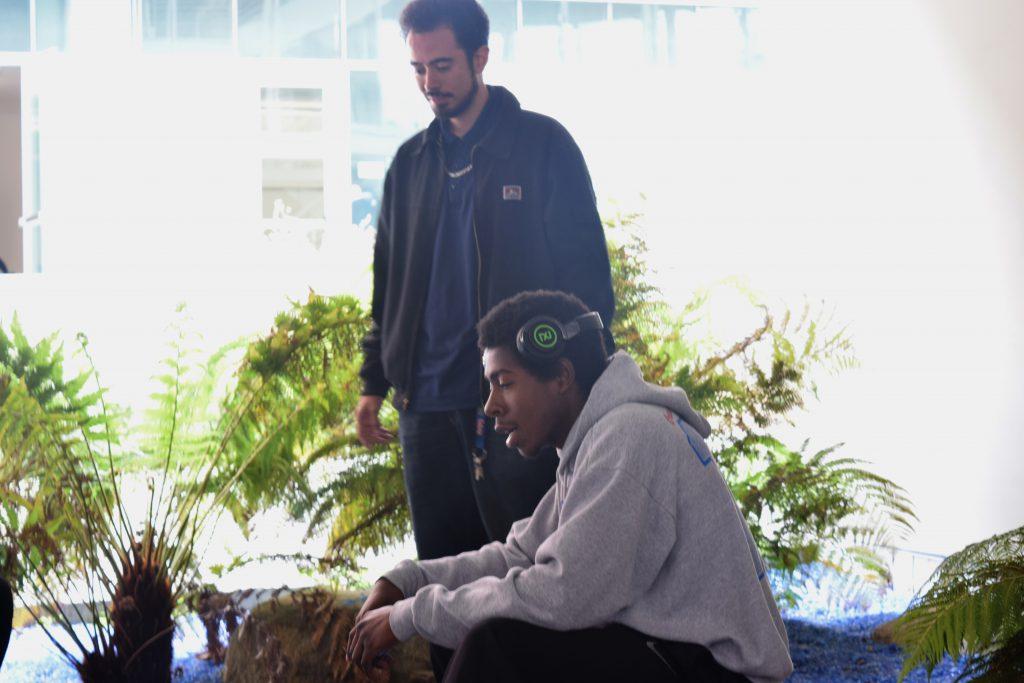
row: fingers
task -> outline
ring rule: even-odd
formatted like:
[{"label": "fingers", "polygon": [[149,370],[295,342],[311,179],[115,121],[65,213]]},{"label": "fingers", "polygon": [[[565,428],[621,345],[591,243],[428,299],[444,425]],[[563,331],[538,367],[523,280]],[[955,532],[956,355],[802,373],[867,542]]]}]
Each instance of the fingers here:
[{"label": "fingers", "polygon": [[386,673],[390,668],[391,663],[386,650],[390,643],[382,642],[372,618],[368,620],[359,620],[350,631],[346,648],[346,659],[357,666],[365,673],[372,678],[377,674]]},{"label": "fingers", "polygon": [[392,441],[395,437],[394,433],[379,426],[379,422],[375,427],[357,425],[357,435],[360,441],[363,445],[368,447],[383,444]]},{"label": "fingers", "polygon": [[356,420],[357,436],[363,445],[368,447],[386,443],[394,439],[394,433],[383,428],[379,420],[378,413],[381,402],[374,397],[363,397],[356,409]]},{"label": "fingers", "polygon": [[363,640],[357,636],[353,641],[353,635],[355,631],[350,634],[350,641],[346,656],[349,661],[361,666],[359,663],[361,658],[364,647],[362,641]]}]

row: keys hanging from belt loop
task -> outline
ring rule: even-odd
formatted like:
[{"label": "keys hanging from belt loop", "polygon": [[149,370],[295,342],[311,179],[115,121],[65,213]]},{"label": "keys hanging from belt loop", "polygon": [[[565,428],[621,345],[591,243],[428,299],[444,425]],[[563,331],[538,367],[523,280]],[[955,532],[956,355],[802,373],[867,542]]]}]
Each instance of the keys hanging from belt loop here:
[{"label": "keys hanging from belt loop", "polygon": [[472,454],[474,478],[478,482],[485,478],[484,466],[487,456],[486,444],[487,428],[487,419],[481,408],[478,408],[476,419],[474,445]]}]

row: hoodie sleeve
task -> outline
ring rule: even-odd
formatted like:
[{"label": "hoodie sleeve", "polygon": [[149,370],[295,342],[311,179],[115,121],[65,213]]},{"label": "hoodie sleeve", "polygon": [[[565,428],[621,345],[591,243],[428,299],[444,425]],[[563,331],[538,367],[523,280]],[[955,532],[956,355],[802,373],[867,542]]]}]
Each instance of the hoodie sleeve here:
[{"label": "hoodie sleeve", "polygon": [[652,585],[674,544],[674,511],[653,497],[647,485],[624,465],[635,448],[622,429],[594,429],[579,452],[576,471],[567,493],[558,527],[538,546],[533,564],[511,567],[504,575],[492,574],[457,587],[433,584],[420,588],[414,597],[397,603],[391,615],[392,629],[401,638],[415,631],[432,642],[450,648],[456,647],[472,627],[490,618],[506,617],[558,630],[580,629],[606,623],[624,608],[634,603]]},{"label": "hoodie sleeve", "polygon": [[[412,596],[425,586],[433,584],[449,589],[454,589],[487,576],[503,577],[514,567],[524,568],[532,565],[539,546],[557,526],[557,512],[555,504],[555,490],[553,486],[539,503],[532,516],[514,523],[505,542],[493,542],[475,551],[465,552],[455,556],[423,561],[403,561],[383,576],[390,581],[406,596]],[[400,623],[392,615],[392,629],[402,641],[415,634],[410,622]]]}]

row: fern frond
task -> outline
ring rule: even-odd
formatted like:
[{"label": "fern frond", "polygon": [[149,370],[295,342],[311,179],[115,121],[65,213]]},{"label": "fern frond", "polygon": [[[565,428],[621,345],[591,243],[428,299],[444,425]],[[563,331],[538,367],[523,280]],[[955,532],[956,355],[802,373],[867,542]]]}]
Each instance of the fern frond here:
[{"label": "fern frond", "polygon": [[977,663],[991,660],[993,666],[1004,664],[1000,651],[1005,647],[1020,647],[1018,636],[1024,629],[1024,526],[967,547],[945,559],[935,571],[924,593],[918,596],[897,623],[895,637],[905,650],[905,660],[900,679],[922,665],[929,671],[946,656],[959,659],[965,654],[982,657],[975,664],[975,668],[995,675],[998,671]]}]

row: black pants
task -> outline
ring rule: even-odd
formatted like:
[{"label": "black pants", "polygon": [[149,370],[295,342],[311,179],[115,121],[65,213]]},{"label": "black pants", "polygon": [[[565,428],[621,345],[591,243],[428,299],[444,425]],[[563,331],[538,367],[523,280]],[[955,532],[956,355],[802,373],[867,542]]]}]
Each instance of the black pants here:
[{"label": "black pants", "polygon": [[749,683],[748,679],[724,668],[715,661],[709,650],[699,645],[661,641],[619,624],[598,628],[560,632],[509,619],[493,619],[473,628],[453,655],[443,683],[529,683],[585,681],[589,683],[620,683],[634,681],[654,683],[687,681],[697,683]]},{"label": "black pants", "polygon": [[[490,429],[482,480],[475,477],[472,457],[475,435],[476,410],[461,410],[444,412],[401,412],[399,422],[399,435],[403,453],[404,479],[419,559],[435,559],[477,549],[494,540],[504,540],[513,522],[531,515],[537,504],[553,483],[558,460],[554,449],[546,449],[537,458],[528,460],[504,444],[505,436]],[[438,681],[451,652],[431,646],[431,655]]]},{"label": "black pants", "polygon": [[13,595],[10,585],[0,576],[0,667],[2,665],[9,642],[12,628],[13,616]]}]

